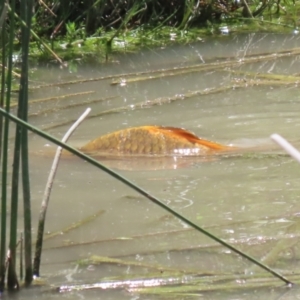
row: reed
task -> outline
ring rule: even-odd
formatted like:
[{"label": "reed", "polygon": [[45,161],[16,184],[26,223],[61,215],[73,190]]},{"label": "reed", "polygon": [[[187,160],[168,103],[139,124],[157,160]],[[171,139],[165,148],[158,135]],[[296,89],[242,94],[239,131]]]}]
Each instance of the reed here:
[{"label": "reed", "polygon": [[[25,266],[25,285],[29,285],[32,281],[32,262],[31,247],[32,243],[31,238],[31,215],[30,192],[29,170],[28,149],[28,141],[27,130],[22,127],[21,130],[21,150],[22,172],[23,199],[24,213],[24,246],[25,260],[24,258]],[[19,101],[20,109],[20,116],[24,121],[28,121],[28,60],[30,36],[30,32],[32,16],[33,0],[28,0],[26,1],[21,1],[21,19],[23,19],[26,25],[22,25],[22,60]]]},{"label": "reed", "polygon": [[[9,121],[4,119],[4,125],[1,119],[1,138],[1,159],[2,167],[1,165],[2,174],[1,179],[2,183],[1,188],[1,224],[0,269],[0,291],[4,290],[5,283],[6,265],[6,232],[7,218],[6,214],[7,208],[7,185],[8,163],[8,151],[9,129]],[[2,66],[1,91],[1,105],[8,113],[10,110],[10,100],[12,76],[12,71],[13,67],[12,58],[15,27],[14,13],[15,9],[15,0],[11,0],[11,12],[9,13],[10,29],[8,33],[8,45],[6,48],[6,28],[1,29],[2,37],[1,35],[2,45],[2,56],[3,54],[2,61],[4,67],[7,57],[7,72],[5,72],[5,68]],[[1,0],[1,7],[4,12],[6,5],[4,0]],[[3,103],[5,98],[5,104]],[[4,91],[6,92],[4,96]]]},{"label": "reed", "polygon": [[[0,107],[4,108],[5,92],[5,75],[6,55],[6,33],[4,25],[1,29],[1,24],[0,22],[1,36],[1,50],[2,48],[1,55],[2,56],[1,63],[1,72],[2,76],[1,77],[0,96]],[[1,162],[2,145],[3,129],[3,118],[4,117],[0,116],[0,164]],[[5,3],[0,3],[1,7],[4,12],[6,7]],[[4,2],[3,0],[1,1]]]},{"label": "reed", "polygon": [[[5,286],[6,269],[8,264],[7,277],[7,285],[9,290],[15,290],[19,288],[19,282],[16,269],[16,258],[18,219],[19,195],[19,174],[22,169],[22,180],[24,204],[24,228],[25,266],[25,285],[29,285],[32,280],[31,241],[31,216],[29,172],[27,130],[21,126],[16,126],[12,176],[11,191],[11,202],[10,227],[8,257],[6,257],[7,221],[7,201],[8,171],[8,152],[9,130],[9,121],[0,119],[1,127],[1,161],[2,165],[1,210],[0,273],[0,290],[3,291]],[[0,1],[0,19],[2,50],[2,73],[1,84],[0,105],[6,112],[10,112],[10,97],[12,89],[13,58],[15,31],[15,9],[16,5],[15,0],[11,0],[9,5],[6,1]],[[18,115],[22,120],[27,121],[28,109],[28,58],[33,0],[21,1],[20,6],[20,17],[23,21],[21,27],[21,51],[22,57],[20,87],[18,103]],[[8,11],[9,27],[8,31],[5,23],[6,15],[6,11]],[[6,47],[6,35],[8,35],[8,44]],[[20,261],[22,264],[23,257]]]},{"label": "reed", "polygon": [[[22,176],[24,204],[25,240],[25,248],[28,252],[24,256],[31,255],[31,245],[26,249],[28,238],[31,240],[30,190],[29,183],[28,156],[27,134],[27,131],[19,125],[16,126],[13,160],[12,182],[11,205],[10,236],[9,248],[10,252],[10,256],[8,268],[8,278],[7,282],[9,290],[14,290],[19,288],[18,279],[16,269],[16,258],[17,236],[19,196],[19,177],[21,158],[22,160]],[[18,104],[18,117],[27,122],[28,80],[28,58],[29,38],[28,29],[30,26],[31,13],[29,11],[29,19],[27,15],[30,8],[28,8],[26,4],[30,5],[30,1],[26,2],[22,0],[21,5],[21,17],[25,21],[29,22],[26,27],[22,25],[21,32],[22,47],[21,45],[22,58],[20,86]],[[31,263],[31,256],[29,262],[29,267],[27,266],[28,262],[25,257],[26,271],[27,275],[27,268],[32,270]],[[32,279],[28,279],[26,275],[26,282],[30,283]]]}]

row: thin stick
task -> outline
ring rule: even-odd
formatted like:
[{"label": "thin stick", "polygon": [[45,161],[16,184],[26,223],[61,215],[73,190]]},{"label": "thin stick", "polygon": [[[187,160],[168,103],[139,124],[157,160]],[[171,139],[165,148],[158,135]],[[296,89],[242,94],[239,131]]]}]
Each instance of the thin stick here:
[{"label": "thin stick", "polygon": [[294,147],[286,140],[284,138],[277,134],[272,134],[271,137],[272,140],[274,141],[286,151],[286,152],[300,163],[300,152]]},{"label": "thin stick", "polygon": [[[39,272],[43,240],[44,228],[46,216],[46,213],[49,201],[51,191],[53,184],[54,179],[57,169],[59,161],[62,151],[62,147],[58,146],[53,162],[48,179],[46,186],[42,203],[40,212],[37,237],[35,254],[34,263],[34,275],[39,277]],[[88,107],[86,110],[80,117],[71,127],[64,136],[62,140],[63,143],[66,143],[69,138],[74,131],[91,111]]]}]

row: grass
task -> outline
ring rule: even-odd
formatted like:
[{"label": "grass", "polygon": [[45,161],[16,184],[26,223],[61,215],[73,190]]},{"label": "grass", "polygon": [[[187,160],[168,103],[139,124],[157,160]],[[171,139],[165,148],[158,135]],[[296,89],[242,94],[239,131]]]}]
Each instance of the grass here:
[{"label": "grass", "polygon": [[[138,51],[142,48],[149,48],[162,47],[172,44],[182,44],[189,43],[204,39],[210,36],[220,36],[238,32],[269,32],[286,33],[297,32],[299,25],[300,5],[297,1],[291,1],[287,0],[279,4],[275,1],[267,1],[265,5],[261,5],[259,1],[250,1],[248,6],[251,13],[247,15],[245,7],[241,2],[240,7],[232,7],[229,1],[225,2],[225,6],[220,6],[216,0],[204,2],[197,8],[197,1],[180,1],[176,7],[176,0],[170,8],[166,2],[154,1],[149,1],[146,6],[138,1],[133,0],[128,2],[127,6],[122,2],[116,4],[116,9],[110,9],[111,2],[105,1],[95,1],[93,5],[85,4],[81,5],[75,1],[71,1],[72,5],[64,7],[64,11],[60,9],[54,14],[51,10],[58,5],[58,1],[51,2],[45,1],[46,8],[41,4],[35,7],[36,11],[33,20],[32,40],[30,46],[30,58],[34,60],[47,61],[54,59],[60,62],[78,59],[86,62],[91,60],[101,62],[113,59],[114,53]],[[20,41],[15,47],[21,46]],[[116,13],[118,7],[120,11]],[[88,20],[83,19],[87,16]]]}]

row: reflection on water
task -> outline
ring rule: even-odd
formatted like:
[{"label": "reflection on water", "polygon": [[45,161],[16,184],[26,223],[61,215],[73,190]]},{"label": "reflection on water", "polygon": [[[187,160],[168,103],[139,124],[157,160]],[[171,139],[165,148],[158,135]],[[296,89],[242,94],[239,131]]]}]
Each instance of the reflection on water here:
[{"label": "reflection on water", "polygon": [[[262,258],[282,239],[295,241],[298,233],[290,226],[298,222],[296,217],[300,208],[299,166],[288,156],[270,150],[275,148],[268,138],[274,131],[295,142],[298,138],[300,102],[297,84],[258,84],[234,88],[234,83],[238,80],[248,81],[247,73],[291,74],[298,71],[298,57],[292,56],[217,69],[200,71],[173,76],[166,76],[149,80],[123,81],[123,84],[111,85],[112,80],[120,74],[144,72],[160,69],[167,69],[226,61],[226,57],[242,59],[249,55],[265,54],[292,48],[298,43],[299,37],[267,34],[248,34],[167,49],[147,51],[136,54],[125,54],[119,57],[117,63],[100,66],[83,66],[74,74],[54,68],[40,70],[39,81],[50,82],[76,81],[76,84],[52,85],[33,90],[31,95],[32,101],[40,99],[45,101],[32,103],[30,122],[60,138],[70,125],[88,105],[92,108],[92,118],[88,118],[75,133],[70,143],[79,146],[96,137],[115,130],[144,125],[157,125],[183,127],[204,138],[226,144],[232,144],[250,148],[261,147],[263,151],[246,151],[240,155],[195,161],[182,159],[176,167],[163,167],[173,165],[175,161],[119,160],[121,173],[190,219],[255,257]],[[166,213],[156,206],[99,170],[77,159],[64,159],[61,163],[55,182],[48,214],[46,232],[62,232],[54,238],[46,240],[41,273],[50,276],[50,281],[57,284],[71,284],[94,283],[111,276],[144,275],[153,272],[149,265],[197,273],[243,274],[252,267],[250,263],[237,257]],[[51,160],[48,155],[33,155],[31,159],[32,200],[36,220]],[[298,270],[297,242],[278,252],[269,265],[289,272]],[[111,257],[133,262],[142,262],[144,266],[129,265],[88,263],[74,270],[74,262],[93,255]],[[131,298],[139,294],[112,291],[104,294],[102,298],[109,299]],[[31,134],[31,149],[33,154],[41,150],[47,142]],[[104,211],[98,217],[72,230],[63,230],[100,211]],[[239,298],[241,294],[233,290],[232,294],[214,293],[211,297],[218,299]],[[220,92],[208,94],[198,92],[187,98],[188,93],[232,86]],[[240,291],[245,299],[253,299],[246,289]],[[268,291],[257,289],[259,298],[265,298]],[[83,293],[86,299],[99,298],[93,293]],[[152,168],[146,165],[159,163],[161,168]],[[71,295],[75,299],[83,296],[80,292]],[[272,292],[278,296],[282,291],[276,289]],[[140,294],[140,299],[150,299]],[[294,298],[288,294],[284,299]]]}]

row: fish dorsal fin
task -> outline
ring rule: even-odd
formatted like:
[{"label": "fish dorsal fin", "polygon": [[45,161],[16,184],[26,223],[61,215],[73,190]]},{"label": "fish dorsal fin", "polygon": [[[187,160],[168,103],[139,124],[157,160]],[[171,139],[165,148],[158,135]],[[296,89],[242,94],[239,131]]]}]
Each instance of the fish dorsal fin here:
[{"label": "fish dorsal fin", "polygon": [[219,151],[231,149],[231,147],[200,138],[193,133],[182,128],[173,127],[155,126],[149,126],[149,128],[154,127],[158,130],[162,132],[163,131],[167,133],[165,134],[173,135],[175,139],[175,137],[186,139],[188,141],[195,144],[201,145],[213,150],[219,150]]}]

